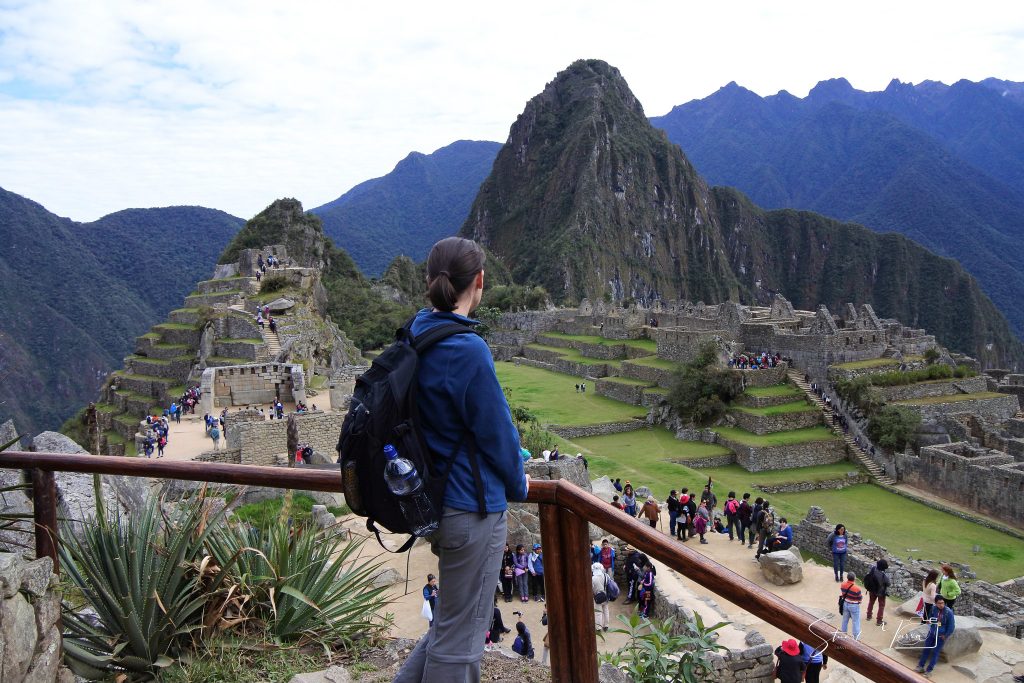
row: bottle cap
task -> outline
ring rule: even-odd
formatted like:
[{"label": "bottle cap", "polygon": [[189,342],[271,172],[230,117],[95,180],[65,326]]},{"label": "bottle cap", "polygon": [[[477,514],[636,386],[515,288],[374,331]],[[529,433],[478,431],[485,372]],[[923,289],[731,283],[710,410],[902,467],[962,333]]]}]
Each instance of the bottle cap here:
[{"label": "bottle cap", "polygon": [[383,451],[387,459],[393,459],[397,458],[397,451],[392,444],[385,444]]}]

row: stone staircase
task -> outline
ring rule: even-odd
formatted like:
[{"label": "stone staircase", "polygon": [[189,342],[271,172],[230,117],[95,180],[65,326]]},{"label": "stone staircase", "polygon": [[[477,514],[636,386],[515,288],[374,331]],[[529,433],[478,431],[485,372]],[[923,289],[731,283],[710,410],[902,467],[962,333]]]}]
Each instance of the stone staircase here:
[{"label": "stone staircase", "polygon": [[849,452],[853,454],[859,464],[879,483],[886,486],[893,486],[897,483],[890,477],[883,470],[870,456],[867,451],[857,444],[854,438],[839,427],[832,425],[832,411],[826,404],[812,389],[810,385],[798,370],[790,369],[787,374],[790,381],[803,391],[811,402],[821,410],[825,424],[831,427],[836,434],[846,443]]},{"label": "stone staircase", "polygon": [[268,328],[261,330],[261,332],[271,359],[275,359],[281,350],[281,345],[279,333],[270,331]]}]

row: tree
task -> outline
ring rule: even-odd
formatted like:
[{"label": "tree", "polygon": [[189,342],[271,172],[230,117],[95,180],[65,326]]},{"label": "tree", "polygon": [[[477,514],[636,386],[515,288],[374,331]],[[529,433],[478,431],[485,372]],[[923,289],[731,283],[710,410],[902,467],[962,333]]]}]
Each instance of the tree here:
[{"label": "tree", "polygon": [[874,412],[869,421],[867,431],[872,441],[881,447],[892,450],[903,450],[914,435],[921,421],[920,415],[915,411],[907,407],[887,405]]},{"label": "tree", "polygon": [[715,345],[709,342],[702,346],[694,359],[680,366],[676,372],[667,399],[668,403],[680,417],[693,424],[707,424],[714,421],[725,412],[728,402],[734,399],[742,390],[740,375],[736,372],[722,367],[717,364],[718,354]]}]

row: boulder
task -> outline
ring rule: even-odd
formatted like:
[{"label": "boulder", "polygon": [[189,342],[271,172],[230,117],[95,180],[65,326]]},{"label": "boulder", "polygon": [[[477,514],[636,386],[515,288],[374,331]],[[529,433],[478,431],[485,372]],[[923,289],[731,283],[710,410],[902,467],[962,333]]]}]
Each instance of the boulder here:
[{"label": "boulder", "polygon": [[281,297],[271,302],[267,305],[271,314],[278,314],[283,313],[295,306],[295,302],[290,299]]},{"label": "boulder", "polygon": [[606,662],[601,664],[599,671],[599,683],[632,683],[633,679],[626,673],[609,663]]},{"label": "boulder", "polygon": [[916,611],[917,606],[924,594],[919,590],[913,597],[900,604],[896,609],[896,613],[902,616],[909,617],[913,617],[917,616]]},{"label": "boulder", "polygon": [[605,475],[591,482],[592,493],[606,502],[610,503],[612,499],[617,493],[610,478]]},{"label": "boulder", "polygon": [[651,490],[645,486],[641,486],[635,489],[636,497],[642,499],[650,497],[652,494]]},{"label": "boulder", "polygon": [[394,567],[386,567],[371,578],[370,583],[372,587],[377,588],[393,585],[403,580],[401,575]]},{"label": "boulder", "polygon": [[981,683],[1014,683],[1013,668],[998,658],[990,656],[976,656],[957,664],[953,664],[952,668],[969,679]]},{"label": "boulder", "polygon": [[993,650],[991,654],[1005,663],[1010,666],[1016,666],[1020,664],[1024,664],[1024,651],[1014,650]]},{"label": "boulder", "polygon": [[[944,646],[940,656],[941,661],[949,662],[958,661],[980,650],[982,643],[981,629],[973,625],[960,626],[960,618],[957,618],[957,627]],[[896,648],[905,652],[909,650],[918,651],[923,647],[930,627],[925,624],[899,635],[896,641]]]},{"label": "boulder", "polygon": [[315,524],[316,528],[323,529],[330,527],[336,524],[337,521],[334,515],[330,513],[325,505],[313,505],[311,510],[313,523]]},{"label": "boulder", "polygon": [[788,550],[763,554],[759,559],[762,572],[769,581],[776,585],[786,585],[798,583],[802,580],[802,562]]},{"label": "boulder", "polygon": [[21,681],[28,670],[38,641],[34,610],[29,602],[19,592],[12,597],[0,600],[0,640],[4,644],[2,661],[0,661],[0,681]]}]

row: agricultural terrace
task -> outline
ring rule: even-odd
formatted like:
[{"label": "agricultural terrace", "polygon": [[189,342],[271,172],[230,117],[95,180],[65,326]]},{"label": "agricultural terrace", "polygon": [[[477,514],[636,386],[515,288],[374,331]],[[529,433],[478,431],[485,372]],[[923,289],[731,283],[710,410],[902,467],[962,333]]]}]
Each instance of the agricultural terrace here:
[{"label": "agricultural terrace", "polygon": [[[895,555],[969,563],[981,579],[996,582],[1024,574],[1024,543],[995,530],[988,529],[869,484],[834,490],[766,495],[781,514],[798,523],[812,505],[822,506],[831,521],[845,523],[851,530],[886,547]],[[757,485],[842,478],[858,467],[850,461],[812,467],[751,473],[736,465],[695,469],[678,462],[728,453],[719,445],[677,440],[667,429],[656,427],[605,436],[582,438],[571,441],[555,438],[563,453],[582,453],[587,457],[592,478],[607,475],[650,487],[660,502],[672,488],[700,489],[710,476],[721,499],[730,490],[760,495]],[[581,381],[578,377],[510,363],[497,363],[498,376],[512,403],[529,408],[543,424],[584,425],[642,417],[643,409],[592,394],[577,394],[573,386]],[[731,439],[763,445],[779,445],[835,438],[826,427],[818,427],[760,436],[732,428],[715,428]],[[754,395],[788,395],[793,390],[785,386],[747,390]],[[809,548],[808,552],[823,553],[823,549]]]}]

